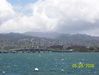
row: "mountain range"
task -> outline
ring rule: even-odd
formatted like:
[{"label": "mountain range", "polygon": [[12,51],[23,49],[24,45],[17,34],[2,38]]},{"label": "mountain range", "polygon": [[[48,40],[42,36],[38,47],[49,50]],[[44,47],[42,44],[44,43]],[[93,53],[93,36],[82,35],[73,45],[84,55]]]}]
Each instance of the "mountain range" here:
[{"label": "mountain range", "polygon": [[52,39],[60,41],[66,44],[77,44],[89,46],[99,46],[99,37],[92,36],[85,34],[67,34],[61,33],[57,33],[53,32],[55,33],[51,32],[28,32],[24,33],[25,35],[39,37],[43,37]]},{"label": "mountain range", "polygon": [[5,33],[0,34],[0,49],[9,49],[13,48],[11,49],[16,48],[31,48],[29,47],[37,48],[41,48],[48,47],[52,45],[66,45],[64,46],[73,45],[77,45],[92,46],[99,46],[99,37],[92,36],[84,34],[69,34],[57,33],[53,32],[55,33],[50,32],[52,33],[48,32],[49,33],[45,32],[46,33],[42,32],[28,32],[24,33],[9,33],[3,34]]}]

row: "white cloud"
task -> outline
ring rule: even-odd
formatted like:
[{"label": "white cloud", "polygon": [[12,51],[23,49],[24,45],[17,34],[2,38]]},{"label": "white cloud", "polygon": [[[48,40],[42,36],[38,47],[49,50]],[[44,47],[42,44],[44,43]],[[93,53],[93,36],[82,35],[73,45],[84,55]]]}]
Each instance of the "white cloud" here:
[{"label": "white cloud", "polygon": [[5,0],[0,0],[0,22],[4,21],[2,20],[8,20],[6,19],[14,15],[16,13],[13,11],[13,7],[10,5],[12,4],[10,4]]},{"label": "white cloud", "polygon": [[[27,4],[27,6],[20,7],[11,6],[12,5],[5,0],[0,0],[1,5],[0,8],[0,13],[3,15],[0,15],[0,19],[2,20],[6,18],[8,18],[13,15],[14,12],[16,12],[16,15],[8,20],[3,22],[0,28],[0,31],[4,32],[7,31],[23,32],[30,31],[55,31],[73,33],[77,32],[81,32],[97,29],[95,28],[99,27],[99,24],[96,24],[97,20],[99,20],[99,0],[38,0],[37,2],[29,4]],[[17,10],[13,10],[13,7],[16,9]],[[32,12],[28,12],[29,9]],[[1,8],[5,7],[4,8],[4,9]],[[20,9],[20,10],[18,9],[19,7]],[[4,17],[1,17],[2,16]]]}]

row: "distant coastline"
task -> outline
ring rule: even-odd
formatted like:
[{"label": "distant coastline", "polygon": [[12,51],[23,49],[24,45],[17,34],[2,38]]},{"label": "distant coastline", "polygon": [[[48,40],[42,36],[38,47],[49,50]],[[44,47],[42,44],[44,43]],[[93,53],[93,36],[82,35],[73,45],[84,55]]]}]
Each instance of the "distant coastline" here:
[{"label": "distant coastline", "polygon": [[95,51],[94,49],[94,51],[90,50],[78,51],[80,50],[76,51],[78,50],[75,51],[71,50],[58,50],[52,49],[54,50],[48,49],[15,49],[13,50],[0,50],[0,53],[54,53],[52,52],[62,53],[75,52],[99,52],[99,50]]}]

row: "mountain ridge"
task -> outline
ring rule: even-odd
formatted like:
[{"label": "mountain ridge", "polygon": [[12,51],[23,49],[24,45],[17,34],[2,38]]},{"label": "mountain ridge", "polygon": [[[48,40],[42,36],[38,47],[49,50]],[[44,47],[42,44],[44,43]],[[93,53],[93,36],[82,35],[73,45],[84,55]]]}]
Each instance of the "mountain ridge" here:
[{"label": "mountain ridge", "polygon": [[[87,34],[64,34],[64,33],[52,33],[53,32],[49,33],[49,36],[51,36],[51,39],[54,39],[68,44],[81,44],[81,45],[86,45],[86,46],[99,46],[99,37],[97,36],[97,37],[96,36],[87,35]],[[36,33],[36,35],[35,34],[29,34],[29,36],[36,36],[36,35],[39,35],[39,36],[36,37],[45,37],[45,38],[50,38],[50,37],[47,36],[45,36],[45,34],[48,35],[48,33],[46,31],[45,34],[43,35],[44,32],[40,32],[40,33],[38,32]],[[34,32],[31,32],[31,33],[34,33]],[[25,34],[25,35],[28,35],[28,34]],[[41,34],[42,36],[40,36]],[[52,37],[54,35],[54,37]],[[56,35],[56,34],[58,34]],[[29,33],[29,32],[28,32]],[[40,34],[40,35],[39,34]],[[54,34],[55,34],[55,35]]]},{"label": "mountain ridge", "polygon": [[[87,47],[90,46],[90,47],[93,46],[98,46],[99,48],[99,37],[96,37],[84,34],[61,34],[60,36],[60,34],[56,37],[52,38],[40,37],[36,37],[32,35],[33,36],[17,33],[7,33],[5,34],[0,34],[0,49],[11,49],[15,48],[13,49],[18,48],[24,48],[22,49],[27,48],[45,48],[49,47],[53,45],[63,45],[67,47],[67,46],[72,45],[83,45]],[[50,36],[52,36],[51,34]]]}]

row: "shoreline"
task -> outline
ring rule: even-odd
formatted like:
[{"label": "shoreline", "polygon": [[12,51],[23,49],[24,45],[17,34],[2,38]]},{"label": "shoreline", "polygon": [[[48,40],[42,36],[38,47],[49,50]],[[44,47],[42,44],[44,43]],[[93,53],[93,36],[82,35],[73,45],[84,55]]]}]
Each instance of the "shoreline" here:
[{"label": "shoreline", "polygon": [[0,53],[56,53],[54,52],[59,53],[72,53],[73,52],[80,53],[84,52],[85,53],[89,52],[87,53],[95,52],[99,52],[99,51],[92,51],[88,50],[84,51],[86,50],[82,51],[77,51],[65,50],[57,50],[53,49],[55,50],[45,49],[15,49],[13,50],[0,50]]}]

